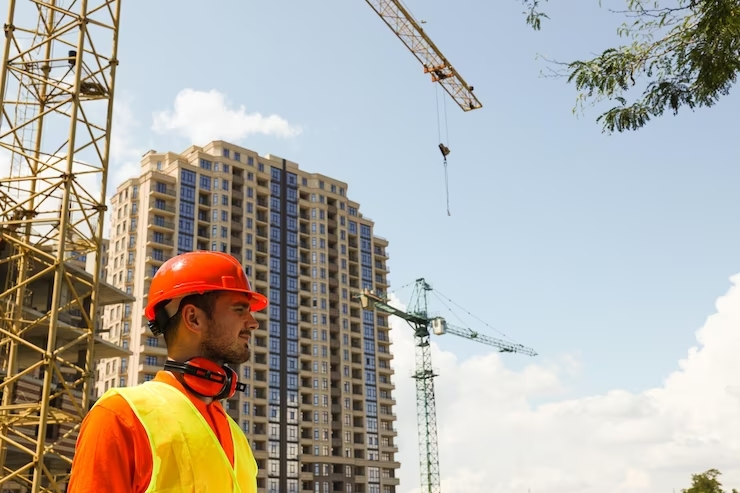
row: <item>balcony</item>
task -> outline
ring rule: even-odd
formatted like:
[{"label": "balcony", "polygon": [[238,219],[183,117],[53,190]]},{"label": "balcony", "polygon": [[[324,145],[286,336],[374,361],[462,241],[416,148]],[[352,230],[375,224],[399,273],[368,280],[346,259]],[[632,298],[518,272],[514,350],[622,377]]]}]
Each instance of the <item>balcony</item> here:
[{"label": "balcony", "polygon": [[174,246],[174,240],[173,236],[166,236],[162,234],[149,234],[147,238],[147,242],[148,244],[152,243],[172,247]]},{"label": "balcony", "polygon": [[149,212],[155,212],[159,211],[175,215],[176,211],[175,206],[160,202],[154,201],[150,201]]},{"label": "balcony", "polygon": [[176,197],[176,191],[174,187],[169,187],[161,183],[157,183],[151,190],[152,197],[157,195],[161,196]]}]

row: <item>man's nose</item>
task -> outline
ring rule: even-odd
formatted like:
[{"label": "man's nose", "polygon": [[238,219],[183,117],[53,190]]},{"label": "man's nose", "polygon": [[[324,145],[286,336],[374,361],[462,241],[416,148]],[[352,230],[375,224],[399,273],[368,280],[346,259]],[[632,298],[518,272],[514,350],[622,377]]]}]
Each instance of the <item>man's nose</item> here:
[{"label": "man's nose", "polygon": [[253,331],[259,328],[259,323],[251,312],[247,315],[246,326],[249,330]]}]

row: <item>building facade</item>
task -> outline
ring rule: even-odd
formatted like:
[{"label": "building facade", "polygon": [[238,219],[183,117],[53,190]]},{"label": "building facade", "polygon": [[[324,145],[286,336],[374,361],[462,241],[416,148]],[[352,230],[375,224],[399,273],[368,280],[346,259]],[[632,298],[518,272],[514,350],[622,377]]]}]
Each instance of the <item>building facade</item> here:
[{"label": "building facade", "polygon": [[176,254],[196,250],[214,250],[230,253],[242,262],[255,289],[270,299],[269,309],[255,315],[261,326],[253,335],[251,361],[237,369],[249,389],[224,403],[228,412],[241,426],[251,443],[260,469],[258,484],[260,491],[272,493],[395,493],[398,484],[393,374],[387,314],[364,310],[353,296],[366,287],[382,293],[388,290],[387,241],[373,234],[374,223],[359,212],[359,204],[348,199],[346,183],[301,170],[297,164],[271,155],[264,156],[220,140],[202,147],[194,146],[180,154],[149,152],[142,158],[141,175],[118,186],[111,205],[111,231],[107,271],[109,283],[135,296],[137,302],[105,308],[104,323],[109,339],[132,351],[131,357],[99,360],[97,387],[99,396],[109,387],[133,385],[152,379],[165,363],[166,353],[163,338],[152,336],[142,315],[152,277],[162,263]]}]

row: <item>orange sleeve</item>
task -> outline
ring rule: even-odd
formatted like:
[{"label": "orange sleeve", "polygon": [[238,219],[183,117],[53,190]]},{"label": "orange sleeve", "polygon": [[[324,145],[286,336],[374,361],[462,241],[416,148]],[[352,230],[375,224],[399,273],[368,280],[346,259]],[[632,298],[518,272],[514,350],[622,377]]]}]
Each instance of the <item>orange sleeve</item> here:
[{"label": "orange sleeve", "polygon": [[67,493],[98,493],[104,491],[110,493],[137,493],[144,492],[151,478],[152,466],[151,451],[146,433],[127,403],[121,396],[115,395],[94,406],[84,419],[78,436]]}]

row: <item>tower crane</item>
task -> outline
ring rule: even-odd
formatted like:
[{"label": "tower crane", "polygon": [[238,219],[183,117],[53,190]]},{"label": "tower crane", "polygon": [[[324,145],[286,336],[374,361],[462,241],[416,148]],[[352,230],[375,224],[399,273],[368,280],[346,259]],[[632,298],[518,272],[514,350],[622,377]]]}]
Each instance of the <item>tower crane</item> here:
[{"label": "tower crane", "polygon": [[[481,108],[483,106],[473,92],[474,87],[468,84],[451,64],[427,35],[409,11],[403,4],[401,0],[365,0],[396,35],[423,66],[424,73],[430,73],[432,82],[439,83],[464,112]],[[445,178],[445,185],[448,217],[450,214],[447,157],[450,153],[447,126],[446,106],[443,100],[445,132],[445,136],[443,141],[439,110],[439,104],[437,102],[437,126],[439,142],[438,147],[442,155]]]},{"label": "tower crane", "polygon": [[423,66],[424,73],[430,73],[432,82],[438,82],[459,106],[465,112],[481,108],[482,104],[473,93],[473,86],[468,85],[457,71],[449,62],[423,30],[419,24],[404,6],[400,0],[365,0],[411,52]]},{"label": "tower crane", "polygon": [[[125,356],[130,352],[101,338],[96,329],[101,306],[135,301],[130,295],[105,283],[101,275],[109,159],[122,0],[9,0],[0,74],[0,153],[9,155],[11,171],[0,179],[0,491],[64,492],[76,435],[91,403],[95,359]],[[434,82],[439,82],[465,112],[481,106],[469,87],[397,0],[367,0],[373,8],[422,63]],[[92,274],[78,265],[86,261],[93,264]],[[440,143],[444,157],[450,151]]]},{"label": "tower crane", "polygon": [[387,301],[368,290],[364,290],[358,297],[363,308],[369,310],[373,309],[394,315],[408,322],[414,331],[416,350],[416,364],[413,377],[416,381],[416,397],[421,485],[421,493],[441,493],[441,480],[440,475],[434,383],[435,374],[432,364],[430,340],[432,332],[436,335],[452,334],[497,348],[500,352],[519,353],[530,356],[538,355],[533,349],[521,345],[490,337],[467,328],[453,326],[441,317],[429,317],[427,294],[434,288],[423,278],[416,280],[411,304],[412,310],[405,312],[390,305]]}]

